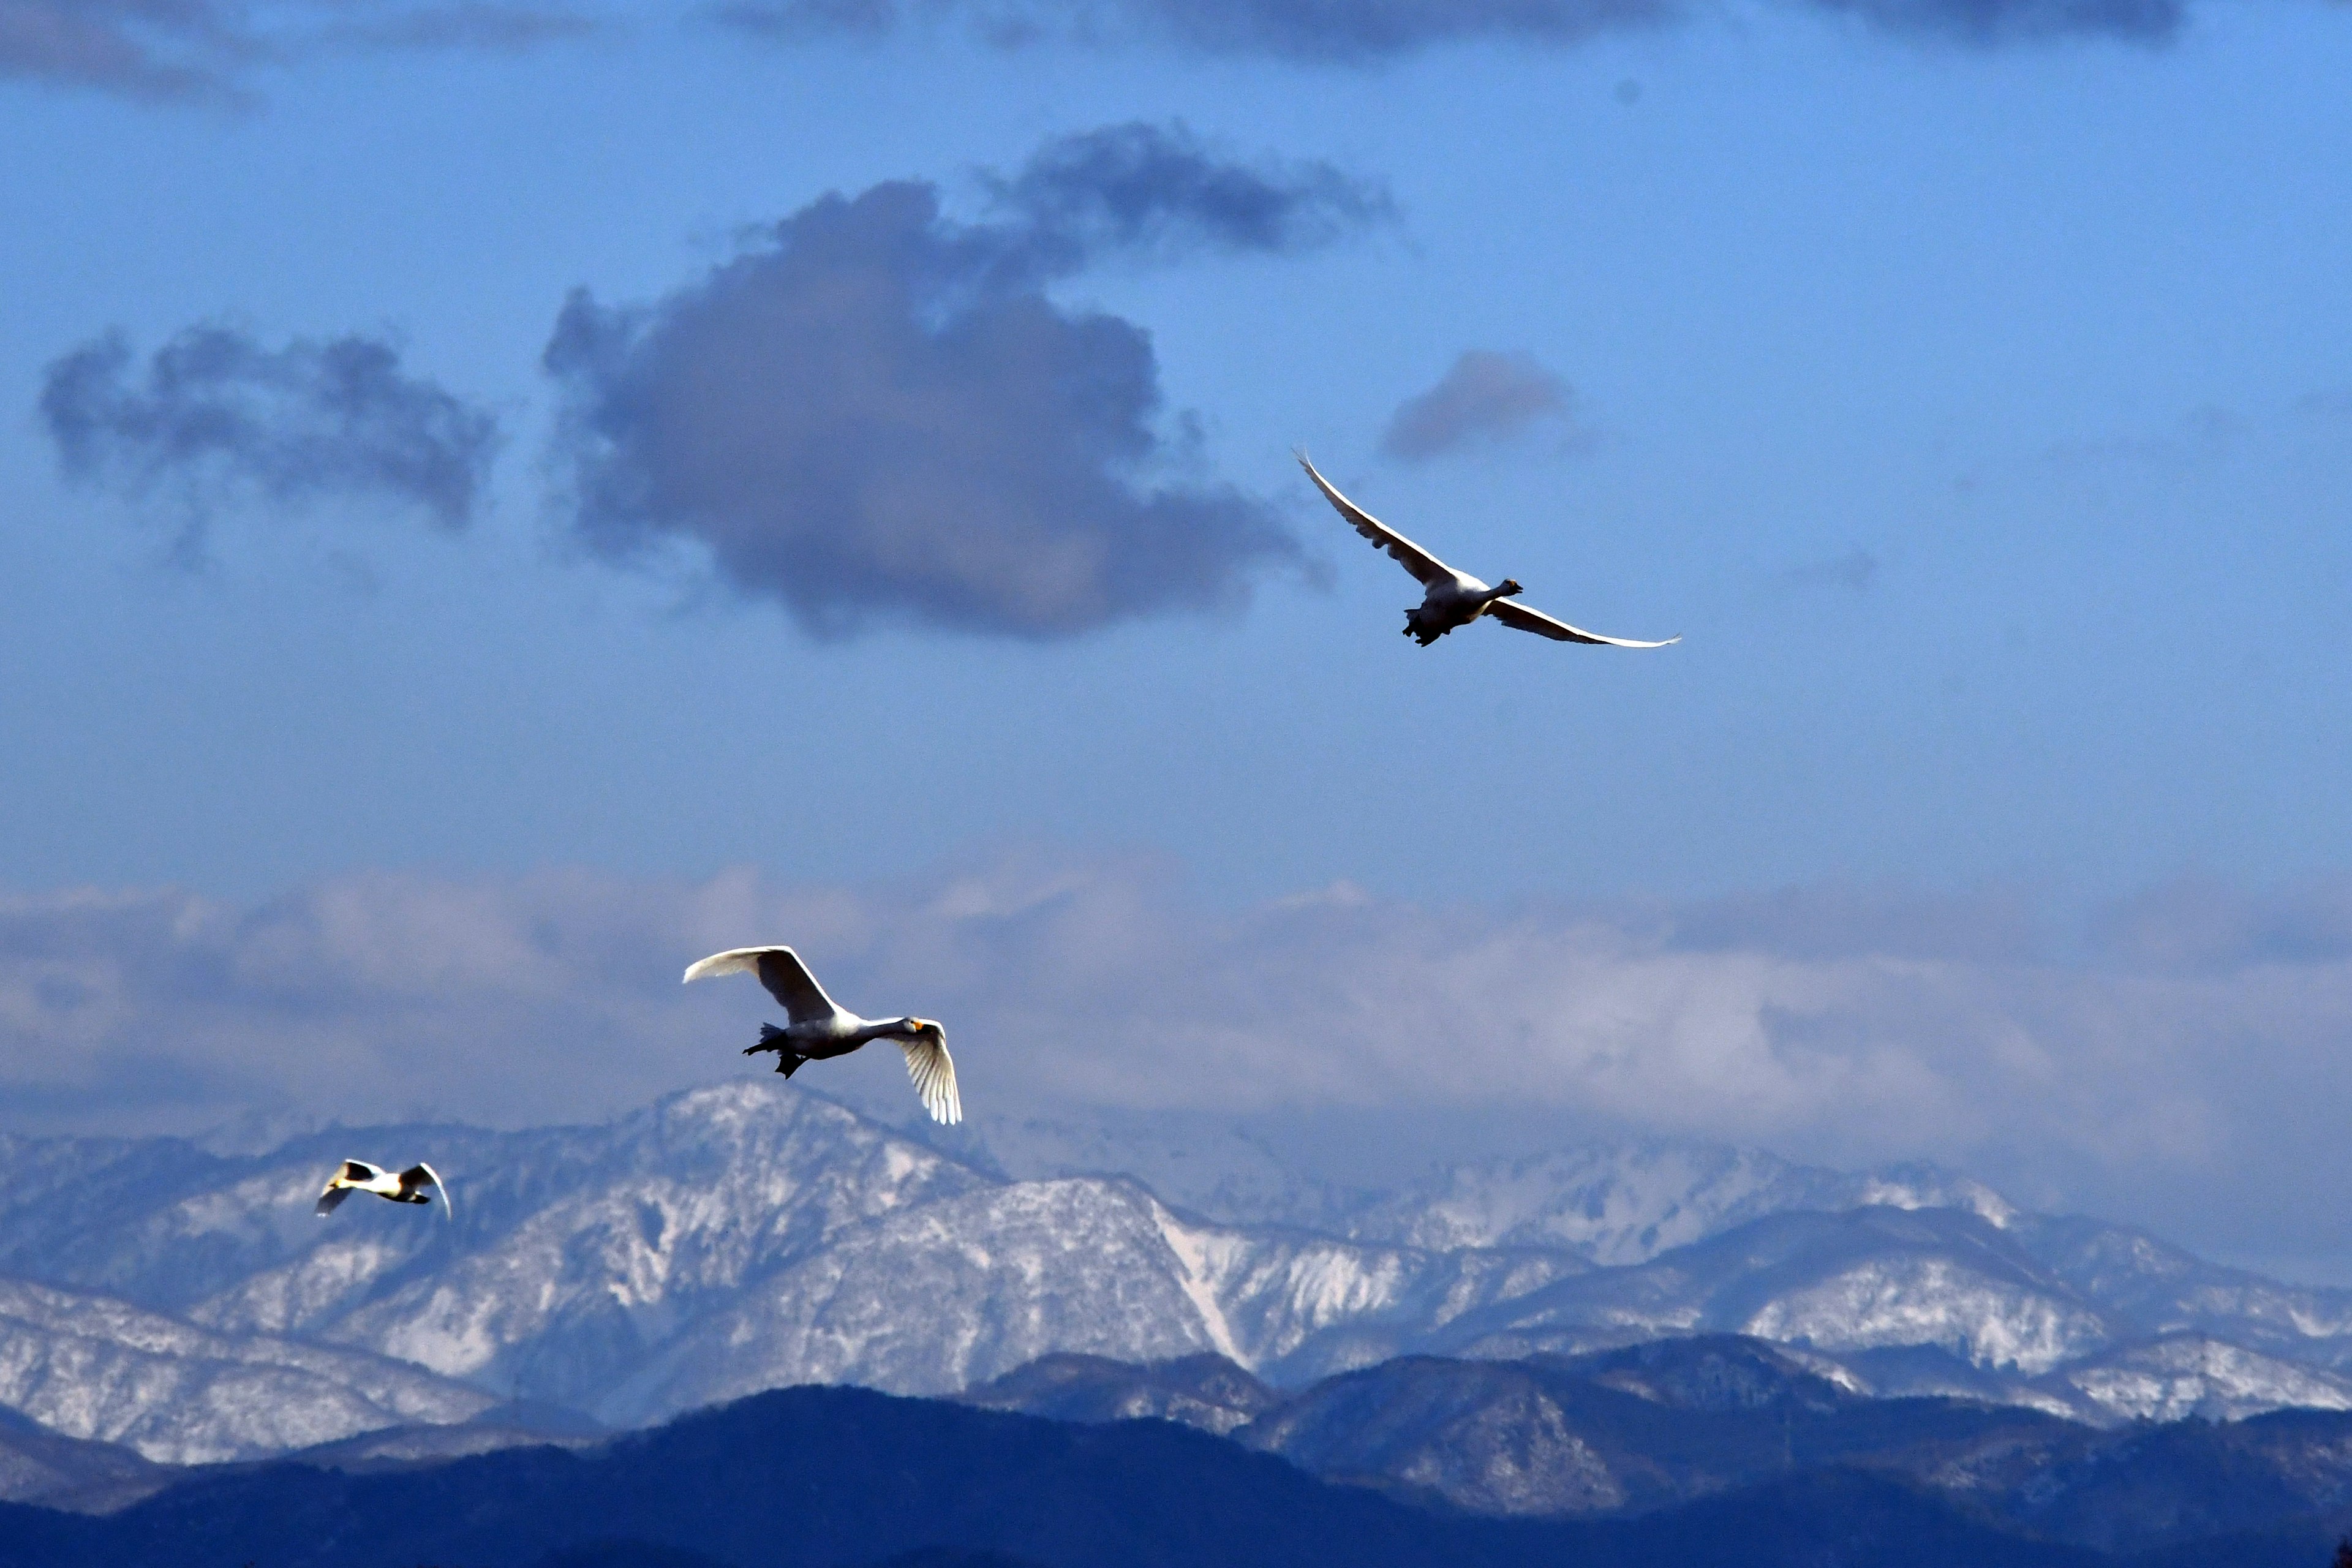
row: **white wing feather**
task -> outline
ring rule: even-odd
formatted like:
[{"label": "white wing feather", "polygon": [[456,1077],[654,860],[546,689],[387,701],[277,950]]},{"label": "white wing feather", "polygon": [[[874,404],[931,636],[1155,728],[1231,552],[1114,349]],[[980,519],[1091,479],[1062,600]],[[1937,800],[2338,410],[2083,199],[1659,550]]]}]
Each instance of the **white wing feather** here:
[{"label": "white wing feather", "polygon": [[1557,640],[1631,648],[1654,648],[1680,642],[1680,636],[1659,641],[1643,641],[1618,638],[1585,631],[1508,599],[1493,602],[1486,613],[1506,626]]},{"label": "white wing feather", "polygon": [[759,947],[731,950],[710,955],[692,964],[685,970],[682,983],[688,984],[702,979],[740,973],[757,973],[758,958],[773,948]]},{"label": "white wing feather", "polygon": [[1454,579],[1453,570],[1417,544],[1376,520],[1346,498],[1320,474],[1303,451],[1294,453],[1309,478],[1343,518],[1360,535],[1402,564],[1414,579],[1426,586]]},{"label": "white wing feather", "polygon": [[454,1213],[453,1199],[449,1186],[428,1163],[420,1161],[417,1167],[425,1172],[441,1196],[445,1215],[454,1224]]},{"label": "white wing feather", "polygon": [[705,958],[686,969],[684,984],[712,976],[741,973],[753,973],[779,1004],[784,1006],[792,1023],[805,1023],[833,1016],[841,1012],[792,948],[781,945],[731,950]]},{"label": "white wing feather", "polygon": [[384,1173],[383,1169],[364,1161],[345,1159],[329,1178],[314,1207],[314,1214],[322,1218],[337,1208],[356,1190],[362,1190],[366,1184],[381,1179]]},{"label": "white wing feather", "polygon": [[925,1108],[934,1121],[945,1124],[957,1124],[961,1119],[960,1097],[952,1059],[947,1047],[943,1030],[934,1024],[923,1029],[915,1039],[900,1042],[911,1079]]}]

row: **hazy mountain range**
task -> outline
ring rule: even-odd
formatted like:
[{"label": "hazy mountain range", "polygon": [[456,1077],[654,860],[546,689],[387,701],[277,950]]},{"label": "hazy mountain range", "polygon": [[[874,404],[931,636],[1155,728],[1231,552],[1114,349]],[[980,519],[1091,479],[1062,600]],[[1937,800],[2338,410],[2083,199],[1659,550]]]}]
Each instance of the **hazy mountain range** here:
[{"label": "hazy mountain range", "polygon": [[1848,1393],[1759,1341],[1674,1340],[1586,1358],[1504,1363],[1404,1357],[1283,1397],[1213,1356],[1157,1366],[1048,1363],[971,1398],[1193,1398],[1208,1407],[1263,1395],[1274,1402],[1227,1438],[1155,1420],[1074,1421],[838,1387],[775,1391],[588,1445],[522,1447],[440,1461],[352,1452],[201,1471],[127,1506],[95,1515],[0,1503],[0,1568],[208,1568],[243,1562],[289,1568],[406,1568],[430,1562],[497,1568],[1286,1568],[1327,1562],[1363,1568],[1530,1568],[1566,1562],[1601,1568],[2298,1568],[2323,1563],[2352,1515],[2352,1413],[2286,1411],[2222,1425],[2194,1421],[2097,1429],[2019,1407],[1944,1399],[1872,1399]]},{"label": "hazy mountain range", "polygon": [[[627,1427],[781,1384],[848,1382],[903,1394],[950,1394],[1059,1352],[1145,1363],[1213,1352],[1255,1379],[1289,1388],[1409,1353],[1491,1360],[1580,1354],[1673,1336],[1736,1332],[1770,1341],[1845,1396],[1952,1394],[2098,1423],[2352,1404],[2352,1292],[2291,1287],[2204,1263],[2127,1227],[2021,1213],[1984,1186],[1925,1167],[1852,1174],[1793,1166],[1759,1153],[1666,1145],[1589,1149],[1442,1169],[1389,1191],[1312,1182],[1241,1136],[1141,1117],[1015,1121],[927,1142],[771,1078],[682,1093],[609,1125],[498,1132],[455,1127],[335,1129],[249,1155],[168,1140],[0,1139],[0,1401],[62,1438],[105,1440],[170,1463],[249,1458],[388,1427],[485,1419],[520,1398]],[[324,1222],[310,1211],[323,1173],[346,1155],[391,1163],[429,1157],[455,1188],[455,1215],[358,1199]]]}]

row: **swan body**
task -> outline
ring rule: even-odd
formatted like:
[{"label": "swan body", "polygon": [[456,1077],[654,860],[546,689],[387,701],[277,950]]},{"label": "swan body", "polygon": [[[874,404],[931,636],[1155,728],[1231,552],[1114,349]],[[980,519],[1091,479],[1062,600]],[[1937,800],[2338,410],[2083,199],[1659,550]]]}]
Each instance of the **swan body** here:
[{"label": "swan body", "polygon": [[1425,647],[1450,632],[1485,616],[1512,627],[1556,640],[1630,648],[1655,648],[1681,641],[1679,636],[1660,641],[1629,640],[1587,632],[1510,600],[1524,589],[1509,577],[1495,586],[1451,567],[1354,505],[1324,478],[1302,451],[1295,454],[1309,478],[1343,518],[1360,535],[1401,563],[1424,588],[1423,603],[1407,612],[1404,633]]},{"label": "swan body", "polygon": [[346,1160],[328,1181],[313,1210],[320,1218],[329,1215],[354,1192],[367,1192],[394,1202],[422,1205],[431,1202],[431,1194],[422,1189],[430,1187],[441,1194],[444,1214],[453,1219],[449,1189],[428,1164],[422,1163],[395,1173],[364,1161]]},{"label": "swan body", "polygon": [[737,973],[752,973],[786,1010],[788,1023],[783,1028],[763,1024],[760,1042],[744,1049],[746,1055],[773,1050],[778,1056],[776,1069],[789,1078],[804,1062],[849,1055],[873,1040],[889,1038],[900,1046],[919,1097],[934,1121],[950,1125],[961,1121],[960,1093],[941,1025],[909,1016],[887,1020],[866,1019],[840,1007],[825,993],[790,946],[772,946],[730,950],[704,958],[685,970],[684,983]]}]

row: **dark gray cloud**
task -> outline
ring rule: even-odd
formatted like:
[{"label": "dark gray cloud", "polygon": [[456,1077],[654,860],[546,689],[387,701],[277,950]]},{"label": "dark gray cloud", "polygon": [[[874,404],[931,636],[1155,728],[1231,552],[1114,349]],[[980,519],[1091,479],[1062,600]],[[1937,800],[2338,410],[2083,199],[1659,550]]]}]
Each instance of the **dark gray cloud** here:
[{"label": "dark gray cloud", "polygon": [[562,8],[469,0],[445,5],[415,5],[397,0],[313,0],[264,10],[226,0],[0,0],[0,79],[15,78],[150,98],[231,100],[245,97],[252,71],[335,47],[459,47],[509,50],[588,30],[587,20]]},{"label": "dark gray cloud", "polygon": [[404,374],[394,345],[357,335],[269,349],[232,327],[201,326],[184,331],[154,353],[141,374],[128,342],[110,333],[57,360],[48,368],[39,407],[68,479],[135,499],[165,495],[188,508],[194,543],[214,506],[249,497],[287,505],[341,497],[386,500],[419,509],[442,528],[462,529],[475,513],[499,437],[494,418],[424,378]]},{"label": "dark gray cloud", "polygon": [[943,217],[936,186],[910,180],[822,198],[781,222],[761,243],[653,307],[613,310],[577,292],[562,311],[544,360],[567,396],[562,454],[572,471],[572,531],[596,555],[626,562],[679,544],[703,553],[733,589],[779,603],[815,635],[843,635],[880,617],[1036,638],[1079,633],[1131,616],[1239,602],[1257,571],[1297,560],[1298,549],[1268,506],[1228,486],[1163,479],[1191,443],[1161,435],[1157,362],[1147,332],[1118,316],[1064,310],[1044,286],[1104,256],[1201,249],[1280,253],[1328,240],[1377,216],[1382,198],[1324,165],[1246,167],[1212,159],[1182,131],[1126,126],[1051,142],[1017,175],[990,183],[994,205],[986,222]]},{"label": "dark gray cloud", "polygon": [[1511,438],[1543,425],[1568,436],[1574,399],[1570,384],[1524,353],[1474,349],[1463,353],[1437,384],[1403,403],[1392,415],[1381,441],[1384,453],[1406,460],[1422,460],[1448,453],[1476,442]]},{"label": "dark gray cloud", "polygon": [[[1486,41],[1524,46],[1570,46],[1605,33],[1655,27],[1685,19],[1701,8],[1677,0],[728,0],[712,13],[728,25],[787,42],[831,33],[874,37],[910,25],[960,24],[991,44],[1013,47],[1041,39],[1169,42],[1211,53],[1265,55],[1309,61],[1366,62],[1445,44]],[[1987,47],[2069,36],[2151,44],[2168,41],[2185,23],[2188,0],[1784,0],[1791,8],[1843,14],[1893,36]]]},{"label": "dark gray cloud", "polygon": [[1025,249],[1056,269],[1077,267],[1089,255],[1122,249],[1169,259],[1202,248],[1279,253],[1316,247],[1393,216],[1387,193],[1321,163],[1255,167],[1217,157],[1186,132],[1138,122],[1058,138],[1045,144],[1013,178],[989,180],[998,210],[1026,231]]}]

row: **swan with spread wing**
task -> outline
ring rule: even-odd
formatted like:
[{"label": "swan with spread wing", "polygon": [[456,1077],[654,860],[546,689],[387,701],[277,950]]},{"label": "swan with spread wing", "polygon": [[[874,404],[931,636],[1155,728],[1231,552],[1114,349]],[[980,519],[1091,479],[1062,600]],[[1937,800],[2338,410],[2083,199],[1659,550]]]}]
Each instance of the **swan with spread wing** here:
[{"label": "swan with spread wing", "polygon": [[428,1187],[440,1194],[445,1215],[454,1219],[449,1189],[429,1164],[421,1163],[396,1173],[364,1161],[346,1159],[328,1181],[314,1207],[320,1218],[328,1215],[354,1192],[368,1192],[392,1202],[422,1205],[431,1202],[431,1194],[424,1190]]},{"label": "swan with spread wing", "polygon": [[959,1089],[941,1025],[911,1016],[871,1021],[846,1011],[833,1002],[790,946],[772,946],[729,950],[703,959],[686,969],[684,982],[740,973],[752,973],[786,1010],[788,1022],[783,1029],[762,1024],[760,1043],[745,1048],[744,1055],[773,1050],[778,1056],[776,1069],[789,1078],[803,1062],[845,1056],[877,1039],[891,1039],[900,1046],[918,1094],[933,1121],[952,1125],[961,1121]]},{"label": "swan with spread wing", "polygon": [[1658,641],[1630,640],[1590,633],[1510,600],[1524,590],[1509,577],[1495,587],[1451,567],[1360,509],[1330,484],[1302,451],[1295,454],[1309,478],[1349,525],[1360,535],[1401,563],[1425,589],[1423,603],[1407,612],[1404,633],[1426,647],[1451,631],[1486,616],[1511,627],[1556,640],[1630,648],[1655,648],[1680,642],[1680,636]]}]

